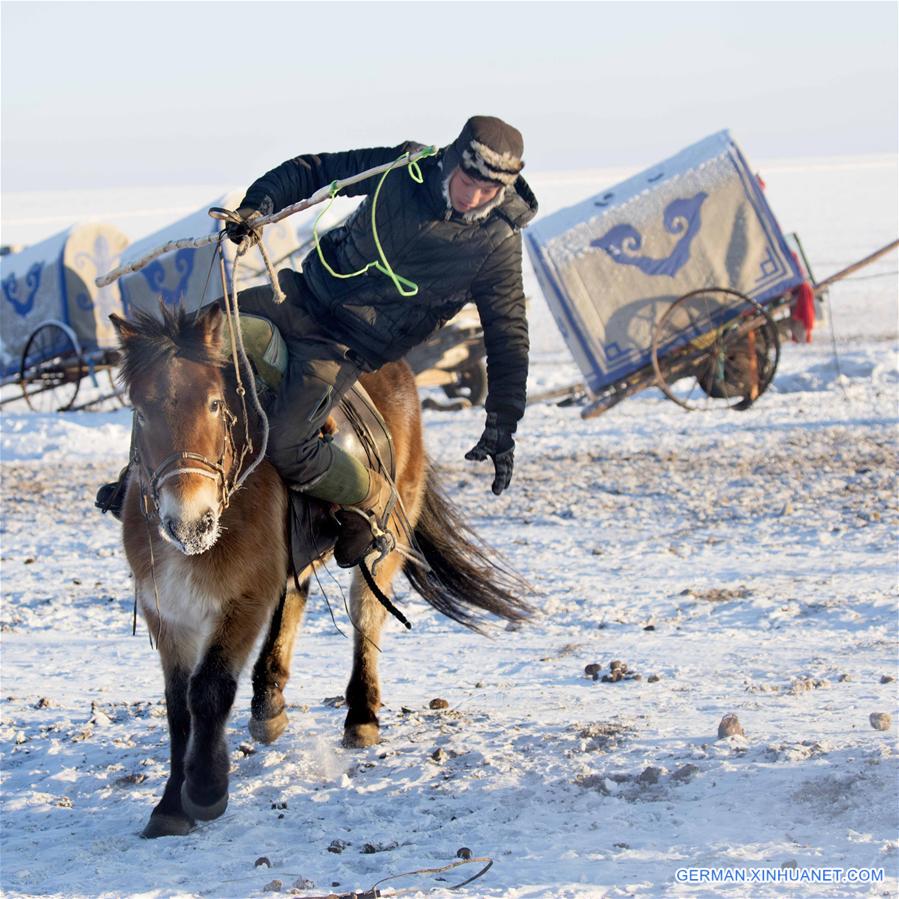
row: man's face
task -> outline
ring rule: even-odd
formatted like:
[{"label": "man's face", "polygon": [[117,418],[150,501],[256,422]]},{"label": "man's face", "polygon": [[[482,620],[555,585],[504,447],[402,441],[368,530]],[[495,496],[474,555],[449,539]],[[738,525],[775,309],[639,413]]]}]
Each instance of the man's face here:
[{"label": "man's face", "polygon": [[500,191],[500,186],[491,182],[481,181],[470,176],[460,168],[457,167],[450,178],[448,188],[450,202],[455,211],[462,213],[470,212],[494,199]]}]

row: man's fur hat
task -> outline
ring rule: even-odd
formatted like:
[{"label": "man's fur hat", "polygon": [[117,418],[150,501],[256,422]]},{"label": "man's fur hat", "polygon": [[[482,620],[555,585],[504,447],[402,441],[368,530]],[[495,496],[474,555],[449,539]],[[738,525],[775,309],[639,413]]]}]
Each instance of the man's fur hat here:
[{"label": "man's fur hat", "polygon": [[490,116],[474,116],[467,121],[458,138],[453,142],[452,147],[458,156],[458,165],[474,179],[496,183],[505,186],[513,185],[523,167],[523,137],[517,129],[498,118]]}]

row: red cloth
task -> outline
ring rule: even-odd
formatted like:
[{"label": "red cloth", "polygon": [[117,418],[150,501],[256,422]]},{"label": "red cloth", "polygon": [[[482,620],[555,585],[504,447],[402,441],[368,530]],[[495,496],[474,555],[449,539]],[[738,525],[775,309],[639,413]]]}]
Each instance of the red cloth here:
[{"label": "red cloth", "polygon": [[791,318],[803,325],[805,336],[805,342],[810,344],[815,321],[814,292],[811,284],[805,280],[795,291],[795,297],[791,309]]}]

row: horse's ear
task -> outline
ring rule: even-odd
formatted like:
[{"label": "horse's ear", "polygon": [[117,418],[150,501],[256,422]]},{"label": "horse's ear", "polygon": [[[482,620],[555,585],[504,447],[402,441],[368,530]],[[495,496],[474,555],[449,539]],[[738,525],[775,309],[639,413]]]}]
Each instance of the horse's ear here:
[{"label": "horse's ear", "polygon": [[109,318],[117,333],[121,344],[125,344],[129,340],[136,336],[136,330],[129,322],[114,313],[110,313]]},{"label": "horse's ear", "polygon": [[211,305],[205,313],[200,321],[203,331],[204,342],[209,349],[216,352],[220,350],[223,344],[224,334],[226,319],[221,308],[217,305]]}]

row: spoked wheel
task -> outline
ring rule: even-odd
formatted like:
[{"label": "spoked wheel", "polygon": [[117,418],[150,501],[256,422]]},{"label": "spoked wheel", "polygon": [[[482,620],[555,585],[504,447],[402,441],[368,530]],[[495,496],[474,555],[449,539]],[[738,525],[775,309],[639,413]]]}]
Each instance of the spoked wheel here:
[{"label": "spoked wheel", "polygon": [[27,404],[33,411],[42,412],[64,411],[72,407],[78,394],[81,380],[87,372],[77,337],[70,327],[61,322],[49,321],[39,326],[30,336],[23,352],[20,367],[20,384]]},{"label": "spoked wheel", "polygon": [[768,387],[773,379],[779,359],[780,347],[776,324],[766,309],[757,302],[733,290],[722,288],[708,288],[687,293],[668,308],[654,328],[652,346],[652,361],[658,385],[669,398],[687,410],[747,409]]}]

